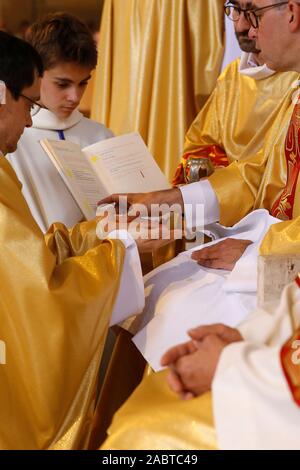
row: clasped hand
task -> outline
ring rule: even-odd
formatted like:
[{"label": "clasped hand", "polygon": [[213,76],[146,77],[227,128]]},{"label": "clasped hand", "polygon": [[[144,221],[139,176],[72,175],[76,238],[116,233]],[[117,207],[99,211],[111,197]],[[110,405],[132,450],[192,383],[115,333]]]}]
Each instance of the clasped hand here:
[{"label": "clasped hand", "polygon": [[163,356],[161,360],[161,365],[169,368],[167,379],[170,388],[183,399],[189,399],[197,396],[210,390],[217,366],[223,349],[228,345],[234,342],[242,341],[243,339],[238,330],[226,326],[221,324],[214,324],[216,325],[204,326],[189,331],[190,341],[176,346],[167,351]]}]

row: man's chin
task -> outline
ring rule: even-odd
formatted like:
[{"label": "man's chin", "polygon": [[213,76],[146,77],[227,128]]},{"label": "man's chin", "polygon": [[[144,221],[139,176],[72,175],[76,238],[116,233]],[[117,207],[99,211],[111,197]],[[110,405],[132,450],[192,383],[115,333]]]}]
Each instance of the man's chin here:
[{"label": "man's chin", "polygon": [[259,51],[256,49],[255,44],[254,42],[246,39],[242,40],[240,38],[239,43],[239,45],[242,51],[248,53],[252,53],[257,54]]},{"label": "man's chin", "polygon": [[3,151],[4,155],[8,154],[13,153],[17,150],[17,144],[9,144],[11,145],[7,145],[7,146],[4,152]]},{"label": "man's chin", "polygon": [[15,152],[17,150],[19,142],[20,142],[21,136],[20,137],[16,143],[12,144],[10,151],[10,153]]}]

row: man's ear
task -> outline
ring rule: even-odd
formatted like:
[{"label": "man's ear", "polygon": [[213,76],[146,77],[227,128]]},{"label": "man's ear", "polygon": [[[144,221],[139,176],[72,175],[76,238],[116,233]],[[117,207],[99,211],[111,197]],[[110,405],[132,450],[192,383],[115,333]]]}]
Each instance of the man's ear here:
[{"label": "man's ear", "polygon": [[0,105],[6,104],[6,86],[4,82],[0,80]]},{"label": "man's ear", "polygon": [[290,26],[289,27],[291,32],[295,32],[299,30],[300,28],[300,4],[294,1],[291,1],[288,6],[289,22]]}]

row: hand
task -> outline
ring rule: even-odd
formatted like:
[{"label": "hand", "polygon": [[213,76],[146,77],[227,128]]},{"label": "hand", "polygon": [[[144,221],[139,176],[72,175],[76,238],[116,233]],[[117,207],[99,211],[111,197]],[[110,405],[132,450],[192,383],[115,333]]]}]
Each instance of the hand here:
[{"label": "hand", "polygon": [[182,399],[189,399],[194,397],[193,393],[187,391],[178,373],[177,373],[175,365],[177,360],[178,360],[182,357],[187,357],[197,351],[197,345],[194,341],[190,341],[185,343],[180,344],[172,348],[164,354],[161,360],[161,366],[169,366],[169,373],[167,377],[167,381],[171,390],[178,394]]},{"label": "hand", "polygon": [[177,361],[182,357],[192,352],[196,349],[190,344],[196,344],[195,341],[200,342],[207,336],[215,335],[228,344],[235,342],[243,341],[243,338],[238,330],[227,326],[223,324],[214,324],[212,325],[208,325],[202,326],[189,330],[188,333],[192,340],[186,343],[180,344],[175,346],[171,348],[162,356],[161,361],[161,366],[168,366]]},{"label": "hand", "polygon": [[243,341],[243,338],[238,330],[227,326],[223,324],[215,324],[211,325],[207,325],[192,329],[188,331],[188,333],[192,340],[188,342],[177,345],[171,348],[162,356],[161,361],[161,366],[169,366],[174,363],[175,363],[182,357],[191,353],[195,351],[195,341],[198,342],[202,341],[206,336],[214,335],[219,337],[220,339],[228,344],[235,342]]},{"label": "hand", "polygon": [[172,241],[182,238],[182,232],[179,230],[170,228],[168,223],[162,223],[158,220],[141,220],[141,218],[134,218],[124,215],[110,217],[110,215],[106,211],[103,216],[98,216],[97,233],[98,237],[101,239],[109,238],[109,234],[113,231],[118,230],[126,230],[132,236],[136,243],[139,253],[142,254],[151,253],[167,245]]},{"label": "hand", "polygon": [[149,239],[137,238],[135,241],[140,255],[142,254],[151,253],[169,244],[169,243],[177,238],[176,233],[174,237],[174,231],[170,231],[170,238],[166,239],[161,238],[157,239],[151,239],[149,233]]},{"label": "hand", "polygon": [[192,259],[197,261],[199,265],[210,268],[217,269],[222,269],[231,271],[246,249],[252,242],[248,240],[233,239],[229,238],[216,244],[198,251],[193,252]]},{"label": "hand", "polygon": [[235,342],[239,342],[244,340],[239,331],[239,330],[230,327],[223,324],[215,324],[209,325],[201,326],[197,328],[189,330],[188,333],[190,337],[194,340],[199,341],[203,340],[206,336],[211,335],[216,335],[221,339],[228,344]]},{"label": "hand", "polygon": [[198,343],[195,351],[180,358],[176,363],[171,366],[170,372],[167,378],[168,383],[171,389],[180,395],[184,399],[188,399],[194,397],[211,390],[211,386],[221,353],[228,343],[227,343],[215,335],[208,335],[199,343]]},{"label": "hand", "polygon": [[[192,341],[175,346],[165,353],[161,360],[162,366],[170,366],[169,374],[167,379],[170,387],[174,392],[179,394],[182,398],[187,399],[210,389],[211,384],[220,355],[225,346],[234,342],[242,341],[243,339],[238,330],[226,326],[222,324],[204,326],[188,331]],[[199,359],[203,361],[205,370],[199,370],[203,365],[198,363]],[[206,353],[212,355],[208,358],[204,356]],[[212,350],[208,352],[208,345]],[[198,371],[201,375],[197,378]],[[214,341],[215,347],[211,347]],[[186,378],[190,374],[191,379]]]},{"label": "hand", "polygon": [[[179,204],[183,211],[183,200],[181,195],[181,191],[177,188],[173,188],[171,189],[165,190],[146,193],[138,193],[118,194],[114,194],[100,201],[99,201],[98,205],[112,204],[115,203],[117,212],[118,212],[120,208],[119,199],[122,196],[127,198],[126,205],[127,211],[135,211],[135,209],[131,206],[136,205],[142,205],[147,209],[147,214],[141,214],[151,216],[151,205],[154,204],[162,205],[163,204],[168,204],[170,207],[174,204]],[[137,216],[139,215],[139,211],[137,209]],[[121,205],[123,204],[121,201]]]}]

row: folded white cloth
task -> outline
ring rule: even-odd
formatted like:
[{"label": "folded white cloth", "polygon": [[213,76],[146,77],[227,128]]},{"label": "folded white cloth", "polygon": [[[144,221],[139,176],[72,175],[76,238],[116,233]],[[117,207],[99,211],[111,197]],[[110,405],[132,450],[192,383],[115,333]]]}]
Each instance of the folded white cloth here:
[{"label": "folded white cloth", "polygon": [[[256,306],[256,290],[253,286],[256,278],[257,260],[257,247],[271,224],[278,222],[264,210],[259,210],[250,214],[232,228],[226,228],[216,224],[215,229],[222,238],[205,245],[181,254],[175,259],[151,272],[144,278],[146,303],[139,331],[134,337],[133,341],[154,370],[161,370],[160,359],[163,353],[169,348],[188,339],[187,330],[205,324],[221,322],[235,328]],[[235,273],[222,270],[216,270],[200,267],[191,257],[192,252],[216,243],[227,237],[252,240],[254,244],[249,246],[235,269]]]}]

